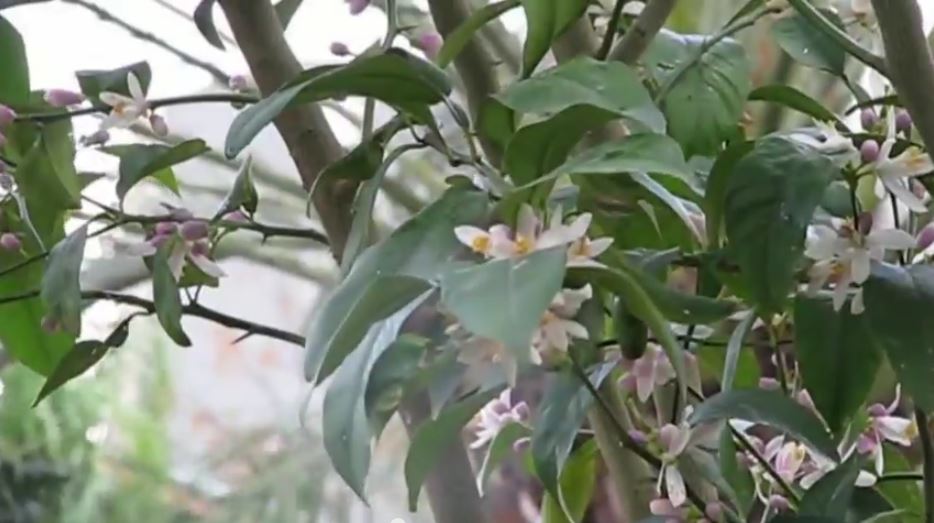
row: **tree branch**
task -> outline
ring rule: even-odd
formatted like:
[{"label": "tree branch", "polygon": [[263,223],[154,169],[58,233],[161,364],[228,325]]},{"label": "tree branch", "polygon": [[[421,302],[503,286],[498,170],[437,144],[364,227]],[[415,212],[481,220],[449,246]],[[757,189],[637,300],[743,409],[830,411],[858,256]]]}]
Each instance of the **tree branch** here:
[{"label": "tree branch", "polygon": [[[244,104],[257,102],[257,98],[253,96],[229,93],[210,93],[206,94],[179,96],[148,100],[149,108],[156,109],[160,107],[196,103],[211,103],[215,102],[238,103]],[[113,107],[106,105],[94,105],[94,106],[71,110],[39,113],[24,113],[17,116],[16,121],[50,122],[79,116],[110,112]]]},{"label": "tree branch", "polygon": [[[496,76],[495,61],[484,47],[479,33],[475,33],[454,60],[455,67],[464,85],[472,121],[476,122],[479,111],[488,98],[499,90],[499,84]],[[446,38],[457,29],[471,15],[466,0],[429,0],[429,6],[434,23],[441,36]],[[499,166],[502,158],[503,151],[491,141],[481,137],[480,142],[484,152],[492,165]]]},{"label": "tree branch", "polygon": [[872,0],[882,34],[889,77],[911,117],[920,134],[929,154],[934,154],[934,103],[931,103],[931,94],[934,90],[934,61],[922,27],[922,15],[916,0]]},{"label": "tree branch", "polygon": [[[286,41],[278,16],[268,0],[221,0],[220,4],[262,94],[267,96],[300,73],[302,68]],[[314,104],[305,104],[282,112],[275,120],[275,124],[287,147],[299,172],[305,189],[310,190],[322,169],[343,156],[343,150],[334,136],[320,107]],[[333,256],[339,260],[348,236],[351,222],[350,211],[357,184],[349,181],[336,181],[320,185],[313,196],[313,202],[330,241]]]},{"label": "tree branch", "polygon": [[656,35],[661,29],[675,7],[677,0],[651,0],[646,5],[642,12],[625,34],[622,39],[611,51],[609,57],[614,60],[620,61],[629,65],[635,65]]}]

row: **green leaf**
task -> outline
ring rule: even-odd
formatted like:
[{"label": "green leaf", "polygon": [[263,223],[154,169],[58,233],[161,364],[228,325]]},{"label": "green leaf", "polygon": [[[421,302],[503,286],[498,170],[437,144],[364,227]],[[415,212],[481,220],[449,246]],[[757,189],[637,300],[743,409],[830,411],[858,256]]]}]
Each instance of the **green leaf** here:
[{"label": "green leaf", "polygon": [[592,439],[574,452],[567,461],[562,472],[560,482],[561,495],[567,508],[567,514],[561,504],[547,492],[543,501],[542,523],[579,523],[583,520],[587,509],[594,495],[597,473],[597,459],[599,452],[595,439]]},{"label": "green leaf", "polygon": [[577,105],[563,110],[549,119],[522,127],[513,135],[507,146],[503,161],[504,168],[516,185],[528,184],[561,165],[575,146],[587,132],[618,117],[614,113],[588,105]]},{"label": "green leaf", "polygon": [[686,157],[697,155],[715,156],[721,150],[721,144],[737,135],[737,128],[751,84],[750,79],[751,69],[744,47],[733,38],[726,38],[710,45],[711,35],[682,35],[663,29],[654,39],[645,56],[645,63],[658,82],[662,85],[663,109],[668,121],[670,135],[682,145]]},{"label": "green leaf", "polygon": [[458,320],[461,325],[474,334],[499,341],[512,350],[518,361],[523,363],[528,357],[528,351],[533,334],[554,297],[561,290],[565,272],[566,248],[561,247],[535,252],[523,258],[497,260],[443,274],[441,279],[442,303]]},{"label": "green leaf", "polygon": [[[547,70],[525,80],[514,83],[495,97],[498,101],[516,111],[548,117],[572,107],[582,105],[591,106],[626,119],[637,126],[637,130],[661,132],[665,131],[665,119],[653,102],[651,96],[642,84],[637,73],[627,65],[617,62],[601,62],[588,57],[580,57]],[[547,0],[539,3],[546,4],[553,0]]]},{"label": "green leaf", "polygon": [[[772,34],[780,47],[790,56],[803,65],[820,69],[839,76],[844,74],[846,52],[836,41],[799,14],[795,14],[776,20],[772,25]],[[840,28],[846,30],[839,16],[829,10],[821,9],[821,13],[829,20]]]},{"label": "green leaf", "polygon": [[681,292],[660,280],[649,275],[637,268],[626,265],[618,269],[628,274],[637,281],[659,310],[669,321],[685,324],[710,324],[724,319],[736,311],[736,306],[733,302],[711,298],[705,296]]},{"label": "green leaf", "polygon": [[47,317],[73,336],[80,336],[82,303],[80,283],[80,273],[87,236],[87,225],[84,225],[53,247],[50,253],[42,279],[40,295],[48,310]]},{"label": "green leaf", "polygon": [[835,172],[835,168],[830,161],[811,148],[780,137],[767,137],[760,140],[752,151],[737,162],[728,181],[724,214],[731,251],[735,256],[741,272],[740,276],[758,306],[768,312],[781,312],[793,283],[794,271],[803,250],[806,229],[827,185]]},{"label": "green leaf", "polygon": [[[900,523],[922,523],[925,513],[925,503],[920,486],[923,482],[907,481],[888,481],[877,484],[876,489],[893,507],[906,511],[896,520]],[[916,468],[906,458],[902,451],[892,446],[883,445],[882,449],[886,472],[890,473],[909,472],[915,472]]]},{"label": "green leaf", "polygon": [[413,386],[417,380],[413,378],[419,373],[419,366],[429,341],[411,334],[404,334],[395,341],[381,354],[373,365],[368,379],[365,400],[366,413],[374,437],[378,437],[394,413],[408,388]]},{"label": "green leaf", "polygon": [[33,404],[33,408],[37,405],[47,396],[71,380],[81,375],[102,359],[110,347],[103,342],[95,340],[77,342],[72,349],[63,356],[45,382]]},{"label": "green leaf", "polygon": [[850,506],[855,487],[855,483],[861,468],[861,457],[855,452],[849,459],[824,476],[808,489],[798,508],[798,513],[803,516],[833,516],[847,513]]},{"label": "green leaf", "polygon": [[20,106],[28,103],[30,98],[30,81],[27,57],[22,37],[15,27],[4,17],[0,16],[0,56],[3,72],[0,76],[0,103],[7,105]]},{"label": "green leaf", "polygon": [[476,10],[454,31],[446,37],[436,59],[436,63],[443,68],[451,64],[473,37],[476,32],[486,24],[519,5],[519,0],[503,0],[496,2],[490,3]]},{"label": "green leaf", "polygon": [[376,175],[383,161],[385,146],[396,133],[405,127],[401,118],[395,118],[375,131],[370,139],[359,144],[341,158],[325,167],[315,181],[310,191],[313,196],[316,192],[323,182],[338,180],[348,180],[359,182],[371,179]]},{"label": "green leaf", "polygon": [[760,87],[752,91],[747,98],[751,101],[760,101],[777,103],[800,112],[821,121],[830,122],[836,122],[840,119],[831,111],[816,100],[792,86],[778,84]]},{"label": "green leaf", "polygon": [[735,165],[755,147],[755,141],[741,141],[732,144],[719,155],[715,161],[708,177],[705,189],[704,203],[706,222],[706,229],[710,247],[715,248],[720,247],[721,230],[723,226],[723,218],[729,181],[735,170]]},{"label": "green leaf", "polygon": [[741,466],[736,457],[738,450],[730,430],[721,430],[719,439],[718,454],[719,467],[723,476],[737,496],[738,508],[741,513],[748,513],[756,499],[755,483],[748,467]]},{"label": "green leaf", "polygon": [[298,9],[301,5],[303,0],[280,0],[274,7],[276,13],[283,29],[287,28]]},{"label": "green leaf", "polygon": [[517,422],[511,422],[500,429],[500,430],[489,444],[484,456],[480,469],[477,475],[477,489],[481,496],[485,496],[485,488],[489,478],[497,466],[506,458],[514,453],[513,446],[520,439],[529,437],[531,433],[530,429],[524,425]]},{"label": "green leaf", "polygon": [[161,247],[153,257],[152,265],[153,297],[157,318],[168,336],[177,344],[184,347],[188,347],[192,344],[180,325],[183,311],[177,283],[169,267],[168,260],[169,253],[175,246],[175,241],[169,242]]},{"label": "green leaf", "polygon": [[284,110],[292,105],[319,101],[323,99],[351,96],[362,96],[375,98],[423,122],[428,122],[432,119],[428,106],[441,102],[451,91],[450,83],[444,73],[435,66],[399,49],[393,49],[382,54],[362,56],[345,65],[320,67],[303,72],[299,77],[240,113],[233,121],[226,137],[225,154],[231,159],[247,146],[258,133]]},{"label": "green leaf", "polygon": [[505,150],[516,129],[515,113],[509,108],[494,98],[487,98],[481,105],[477,115],[476,132],[481,136],[493,143],[501,150]]},{"label": "green leaf", "polygon": [[213,8],[217,0],[201,0],[197,6],[193,14],[193,19],[198,30],[211,45],[219,49],[224,50],[224,45],[216,28],[213,17]]},{"label": "green leaf", "polygon": [[200,155],[209,150],[205,142],[199,139],[184,141],[172,147],[158,144],[140,144],[122,145],[103,147],[101,151],[120,157],[119,176],[116,186],[117,195],[122,203],[126,195],[135,185],[148,176],[153,176],[164,185],[177,194],[179,189],[174,176],[169,168],[183,162]]},{"label": "green leaf", "polygon": [[251,175],[252,165],[252,157],[247,157],[241,165],[237,175],[229,193],[228,193],[214,217],[215,220],[222,218],[225,214],[236,210],[243,209],[251,216],[256,212],[258,204],[258,194]]},{"label": "green leaf", "polygon": [[848,422],[868,397],[881,361],[881,356],[872,337],[865,315],[851,315],[848,306],[838,312],[834,312],[831,300],[800,295],[795,298],[794,310],[795,340],[796,354],[804,384],[819,411],[833,432],[839,435],[848,426]]},{"label": "green leaf", "polygon": [[[355,311],[365,303],[363,297],[380,295],[379,285],[380,277],[409,276],[402,281],[411,284],[412,296],[398,305],[401,307],[425,289],[415,292],[414,279],[431,280],[437,278],[449,265],[455,253],[463,249],[453,233],[454,227],[477,222],[485,217],[488,207],[487,195],[467,190],[450,190],[438,200],[403,225],[383,241],[365,250],[354,264],[347,276],[318,310],[309,327],[306,345],[305,375],[308,380],[320,382],[334,370],[346,354],[350,353],[362,339],[369,325],[381,318],[367,318]],[[384,314],[391,314],[395,310],[390,310]]]},{"label": "green leaf", "polygon": [[81,90],[93,103],[100,103],[99,94],[106,91],[119,93],[127,96],[131,96],[127,82],[127,76],[131,71],[136,75],[140,83],[143,93],[147,93],[151,81],[152,73],[148,62],[142,61],[112,70],[87,70],[77,71],[75,75]]},{"label": "green leaf", "polygon": [[931,378],[934,374],[934,325],[930,320],[934,312],[934,267],[918,265],[906,269],[888,264],[875,264],[870,277],[864,285],[864,297],[870,333],[878,345],[885,351],[900,382],[911,396],[915,403],[928,412],[934,411],[934,389],[931,385]]},{"label": "green leaf", "polygon": [[818,516],[801,516],[793,514],[780,514],[770,520],[769,523],[845,523],[845,520],[841,518]]},{"label": "green leaf", "polygon": [[[573,443],[593,401],[593,397],[578,377],[570,372],[564,372],[557,375],[548,387],[539,406],[532,434],[531,451],[535,472],[547,492],[561,502],[560,478],[572,449]],[[612,369],[612,365],[605,364],[590,372],[589,380],[597,389]]]},{"label": "green leaf", "polygon": [[415,299],[391,316],[370,328],[361,346],[347,357],[336,370],[325,395],[322,413],[324,446],[336,471],[361,499],[365,500],[365,480],[369,469],[372,434],[366,411],[365,398],[371,370],[378,359],[396,340],[403,323],[429,294],[425,292],[421,298]]},{"label": "green leaf", "polygon": [[44,193],[43,197],[50,200],[54,206],[64,209],[80,209],[80,182],[74,166],[74,159],[75,153],[71,123],[64,121],[44,125],[40,132],[37,154],[45,155],[42,161],[45,165],[41,175],[37,177],[34,181],[37,186],[41,186]]},{"label": "green leaf", "polygon": [[759,389],[735,390],[720,393],[709,398],[697,406],[688,421],[694,425],[732,419],[737,419],[769,425],[808,445],[814,450],[835,461],[839,460],[835,444],[820,420],[808,409],[780,392]]},{"label": "green leaf", "polygon": [[528,29],[523,51],[522,77],[529,77],[542,58],[546,55],[555,39],[565,32],[571,25],[583,15],[589,2],[585,0],[521,0],[526,17]]},{"label": "green leaf", "polygon": [[459,436],[463,428],[474,416],[478,411],[499,393],[499,388],[475,394],[443,410],[436,418],[427,420],[418,428],[412,437],[405,463],[405,477],[408,490],[408,499],[409,509],[414,512],[417,508],[417,503],[422,484],[434,467],[441,465],[438,460],[449,447],[455,444],[460,445]]},{"label": "green leaf", "polygon": [[751,330],[756,318],[755,312],[750,310],[746,314],[744,318],[739,322],[730,337],[727,346],[724,367],[721,382],[721,390],[727,392],[732,389],[735,380],[741,352],[745,338]]}]

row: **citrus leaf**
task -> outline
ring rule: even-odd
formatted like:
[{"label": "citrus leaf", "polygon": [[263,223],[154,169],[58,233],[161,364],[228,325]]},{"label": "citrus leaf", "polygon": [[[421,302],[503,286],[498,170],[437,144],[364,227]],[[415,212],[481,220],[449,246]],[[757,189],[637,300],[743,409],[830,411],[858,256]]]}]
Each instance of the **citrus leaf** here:
[{"label": "citrus leaf", "polygon": [[821,121],[830,122],[836,122],[840,119],[831,111],[825,107],[821,103],[794,87],[786,85],[770,85],[757,88],[750,93],[748,97],[749,101],[761,101],[777,103],[798,111]]},{"label": "citrus leaf", "polygon": [[148,92],[152,76],[151,69],[148,62],[142,61],[111,70],[85,70],[77,71],[75,75],[81,90],[93,103],[100,104],[99,94],[106,91],[113,92],[127,96],[131,96],[127,82],[128,73],[132,72],[137,76],[144,94]]},{"label": "citrus leaf", "polygon": [[565,32],[574,22],[583,16],[589,2],[585,0],[520,0],[525,11],[528,30],[523,50],[523,57],[522,76],[527,77],[531,75],[537,65],[547,53],[555,39]]},{"label": "citrus leaf", "polygon": [[146,177],[153,176],[169,189],[178,194],[178,186],[174,176],[168,169],[174,165],[178,164],[200,155],[209,150],[205,142],[199,139],[194,139],[183,142],[171,147],[157,144],[135,144],[103,147],[101,151],[120,157],[119,176],[116,186],[116,193],[122,202],[129,190]]},{"label": "citrus leaf", "polygon": [[454,31],[446,37],[436,59],[436,63],[443,68],[451,64],[473,37],[475,33],[485,25],[520,4],[519,0],[503,0],[488,4],[476,10]]},{"label": "citrus leaf", "polygon": [[48,310],[47,318],[57,324],[65,331],[75,336],[80,336],[82,303],[80,283],[80,271],[84,256],[85,245],[87,237],[87,224],[85,224],[56,245],[50,252],[40,287],[40,295]]},{"label": "citrus leaf", "polygon": [[[832,38],[805,18],[797,13],[778,19],[772,26],[772,34],[779,46],[792,58],[803,65],[820,69],[839,76],[844,74],[846,51]],[[821,13],[830,21],[841,29],[845,29],[839,16],[831,11],[822,9]]]},{"label": "citrus leaf", "polygon": [[30,77],[26,52],[22,37],[15,27],[4,17],[0,16],[0,60],[3,64],[3,72],[0,76],[0,103],[5,105],[20,106],[28,103],[30,98]]},{"label": "citrus leaf", "polygon": [[213,18],[213,8],[217,0],[201,0],[197,6],[193,14],[193,19],[198,30],[211,45],[219,49],[224,50],[224,45],[216,28]]},{"label": "citrus leaf", "polygon": [[241,165],[237,175],[229,193],[228,193],[214,217],[215,220],[222,218],[225,214],[242,208],[251,216],[256,212],[258,204],[258,194],[251,175],[252,165],[252,157],[247,157]]},{"label": "citrus leaf", "polygon": [[72,349],[63,356],[45,382],[33,404],[33,408],[50,394],[71,380],[81,375],[101,360],[108,351],[110,347],[103,342],[95,340],[77,342]]},{"label": "citrus leaf", "polygon": [[161,247],[153,257],[152,264],[153,300],[158,320],[169,337],[180,346],[187,347],[192,344],[181,327],[182,306],[177,283],[169,267],[168,257],[178,239],[167,243]]}]

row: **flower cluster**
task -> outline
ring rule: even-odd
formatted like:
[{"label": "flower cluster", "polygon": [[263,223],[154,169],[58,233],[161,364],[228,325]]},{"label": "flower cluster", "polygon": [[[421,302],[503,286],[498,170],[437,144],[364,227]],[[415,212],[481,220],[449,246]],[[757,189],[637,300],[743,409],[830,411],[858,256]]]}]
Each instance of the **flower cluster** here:
[{"label": "flower cluster", "polygon": [[481,448],[491,442],[507,426],[514,423],[524,424],[529,421],[530,413],[528,405],[522,401],[514,403],[511,397],[511,389],[506,389],[500,396],[492,400],[480,410],[475,419],[475,440],[470,444],[470,448],[475,449]]},{"label": "flower cluster", "polygon": [[154,227],[151,236],[144,242],[126,246],[125,250],[127,254],[138,256],[153,256],[160,247],[171,243],[171,250],[168,257],[168,264],[171,271],[176,280],[180,279],[185,266],[189,262],[207,275],[216,278],[225,276],[224,272],[211,258],[211,248],[209,239],[211,230],[209,224],[203,220],[194,219],[187,211],[177,210],[179,221],[165,221],[157,223]]}]

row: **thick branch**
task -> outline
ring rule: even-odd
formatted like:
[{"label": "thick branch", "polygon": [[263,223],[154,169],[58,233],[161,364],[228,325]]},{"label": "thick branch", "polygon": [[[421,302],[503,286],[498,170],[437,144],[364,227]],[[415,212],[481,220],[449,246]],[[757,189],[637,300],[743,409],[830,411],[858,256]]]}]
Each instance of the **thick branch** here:
[{"label": "thick branch", "polygon": [[[465,88],[469,109],[475,123],[480,109],[490,96],[498,91],[499,87],[495,67],[495,61],[484,47],[479,34],[475,33],[455,59],[454,64]],[[434,24],[441,35],[446,38],[457,29],[471,15],[466,0],[429,0],[429,5]],[[481,145],[491,164],[498,166],[501,160],[502,152],[494,143],[481,137]]]},{"label": "thick branch", "polygon": [[916,0],[873,0],[873,4],[879,23],[885,47],[886,60],[889,77],[915,124],[929,153],[934,152],[934,105],[931,101],[931,94],[934,90],[934,62],[922,26],[922,15]]},{"label": "thick branch", "polygon": [[[283,29],[272,5],[268,0],[220,0],[233,33],[241,49],[262,94],[268,96],[285,83],[296,77],[303,69],[285,40]],[[319,105],[306,104],[282,112],[275,120],[275,124],[287,147],[299,172],[305,189],[310,189],[323,169],[343,156],[343,150],[333,134]],[[339,258],[344,249],[351,222],[350,210],[357,184],[346,182],[337,182],[318,187],[313,197],[313,202],[330,241],[334,257]]]},{"label": "thick branch", "polygon": [[661,29],[676,5],[677,0],[650,0],[642,12],[610,54],[611,59],[620,61],[629,65],[634,65],[645,51],[656,35]]}]

